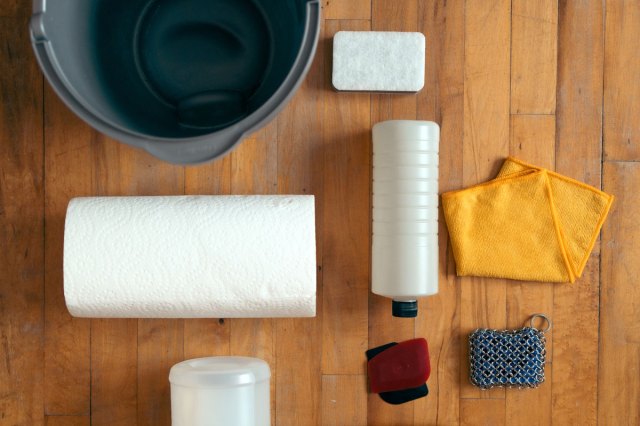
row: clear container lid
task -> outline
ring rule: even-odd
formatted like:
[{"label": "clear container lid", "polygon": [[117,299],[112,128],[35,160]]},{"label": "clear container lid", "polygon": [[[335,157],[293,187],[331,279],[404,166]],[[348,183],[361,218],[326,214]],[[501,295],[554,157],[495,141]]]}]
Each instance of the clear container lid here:
[{"label": "clear container lid", "polygon": [[232,387],[262,382],[270,378],[270,369],[268,364],[261,359],[248,357],[210,357],[193,359],[181,362],[173,366],[170,371],[169,380],[171,384],[176,385],[203,388],[217,388]]}]

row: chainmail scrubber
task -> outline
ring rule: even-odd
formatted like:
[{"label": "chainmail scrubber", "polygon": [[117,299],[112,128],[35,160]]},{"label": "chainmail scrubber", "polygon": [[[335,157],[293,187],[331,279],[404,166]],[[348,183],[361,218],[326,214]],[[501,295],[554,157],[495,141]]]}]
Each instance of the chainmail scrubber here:
[{"label": "chainmail scrubber", "polygon": [[[478,329],[469,335],[470,353],[470,379],[473,384],[483,389],[489,389],[495,387],[503,387],[534,388],[540,385],[545,379],[544,370],[546,351],[545,344],[545,333],[551,329],[551,321],[545,316],[541,314],[536,314],[531,317],[531,326],[513,330],[504,330]],[[544,330],[539,330],[532,325],[536,316],[548,322],[548,327]]]}]

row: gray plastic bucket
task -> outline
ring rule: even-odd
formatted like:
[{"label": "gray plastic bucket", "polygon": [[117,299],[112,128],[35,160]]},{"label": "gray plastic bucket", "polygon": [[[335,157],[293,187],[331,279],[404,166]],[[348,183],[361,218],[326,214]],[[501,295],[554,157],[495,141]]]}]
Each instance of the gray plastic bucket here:
[{"label": "gray plastic bucket", "polygon": [[320,3],[315,0],[34,0],[34,12],[30,25],[32,43],[41,68],[57,94],[81,118],[98,130],[125,143],[141,148],[166,161],[179,164],[191,164],[209,161],[225,154],[247,135],[267,124],[283,107],[300,85],[312,61],[318,40],[320,24]]}]

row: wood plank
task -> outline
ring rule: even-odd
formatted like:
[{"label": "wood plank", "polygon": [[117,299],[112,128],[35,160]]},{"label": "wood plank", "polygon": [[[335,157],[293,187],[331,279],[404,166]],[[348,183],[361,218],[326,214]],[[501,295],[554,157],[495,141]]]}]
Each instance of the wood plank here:
[{"label": "wood plank", "polygon": [[231,154],[231,187],[231,194],[273,194],[277,192],[278,181],[277,176],[277,119],[265,127],[249,137],[238,146]]},{"label": "wood plank", "polygon": [[43,132],[43,86],[42,79],[30,50],[28,33],[22,29],[23,19],[0,18],[0,39],[5,40],[0,52],[0,244],[2,255],[0,259],[0,365],[0,418],[4,424],[43,424],[43,394],[44,278],[44,205],[43,169],[44,155]]},{"label": "wood plank", "polygon": [[322,3],[322,8],[323,18],[327,20],[341,19],[345,20],[347,19],[356,20],[354,19],[369,20],[371,17],[371,0],[324,0]]},{"label": "wood plank", "polygon": [[[604,76],[604,136],[605,158],[613,160],[640,160],[640,123],[637,118],[640,114],[640,86],[637,82],[640,70],[640,3],[636,1],[607,0],[606,4]],[[632,84],[631,79],[635,80]]]},{"label": "wood plank", "polygon": [[138,326],[137,407],[137,424],[141,426],[146,425],[152,426],[171,425],[169,371],[172,366],[183,359],[183,320],[155,319],[138,319]]},{"label": "wood plank", "polygon": [[304,82],[291,102],[278,117],[278,194],[311,194],[315,196],[316,212],[316,250],[317,268],[316,318],[284,318],[275,320],[276,357],[278,368],[273,380],[276,388],[276,425],[321,424],[322,386],[321,368],[322,348],[322,214],[322,190],[323,174],[322,170],[323,142],[324,72],[324,46],[327,41],[322,33],[314,62]]},{"label": "wood plank", "polygon": [[[463,164],[463,186],[469,186],[493,178],[509,150],[510,68],[510,54],[511,2],[507,0],[468,0],[466,4],[465,31],[464,131]],[[481,391],[469,384],[467,335],[475,328],[484,327],[503,329],[506,325],[506,284],[504,280],[481,278],[464,278],[460,280],[461,331],[464,341],[461,357],[461,385],[460,394],[462,398],[504,398],[504,389]]]},{"label": "wood plank", "polygon": [[45,308],[45,361],[44,408],[46,414],[66,414],[70,415],[89,414],[90,400],[90,320],[70,317],[64,301],[62,267],[64,224],[67,204],[71,198],[93,194],[92,179],[92,130],[65,107],[47,84],[44,97],[45,111]]},{"label": "wood plank", "polygon": [[229,155],[210,163],[202,165],[185,167],[185,194],[190,195],[228,195],[231,191],[231,161],[232,155]]},{"label": "wood plank", "polygon": [[[441,127],[439,191],[459,189],[462,185],[462,169],[464,57],[464,0],[426,0],[420,2],[419,29],[426,35],[427,47],[425,89],[418,93],[417,119],[437,121]],[[459,305],[458,301],[459,283],[455,273],[455,267],[449,246],[447,230],[442,216],[440,216],[439,237],[439,295],[421,300],[421,308],[415,322],[415,337],[425,337],[429,342],[432,374],[428,382],[429,396],[414,402],[414,424],[433,424],[454,425],[459,423],[459,388],[460,368]]]},{"label": "wood plank", "polygon": [[459,423],[463,426],[496,426],[508,424],[505,419],[505,402],[501,399],[464,399],[460,401],[460,412],[461,418]]},{"label": "wood plank", "polygon": [[[31,10],[30,6],[31,6],[30,2],[22,2],[19,0],[3,0],[0,4],[0,18],[5,17],[15,17],[19,15],[26,16]],[[21,21],[21,25],[22,23],[25,21]],[[26,27],[24,30],[26,31]]]},{"label": "wood plank", "polygon": [[512,49],[511,80],[511,114],[554,114],[556,105],[557,40],[558,22],[557,18],[558,10],[558,0],[540,0],[536,1],[522,0],[512,0]]},{"label": "wood plank", "polygon": [[640,265],[638,261],[640,250],[637,243],[640,238],[640,230],[637,225],[637,217],[640,210],[640,197],[635,189],[640,181],[640,162],[628,163],[604,163],[604,190],[617,196],[602,233],[602,243],[599,365],[598,376],[598,423],[603,425],[612,424],[640,424],[640,382],[630,377],[640,364],[640,319],[637,307],[640,306],[640,288],[635,284],[640,272]]},{"label": "wood plank", "polygon": [[[552,391],[551,376],[551,369],[548,363],[545,370],[545,383],[535,389],[506,389],[506,419],[505,424],[511,426],[511,425],[534,426],[546,426],[554,424],[551,414]],[[551,358],[547,356],[547,361]]]},{"label": "wood plank", "polygon": [[[231,194],[274,194],[277,190],[277,119],[250,137],[231,153]],[[271,369],[271,423],[275,424],[276,407],[275,402],[276,394],[275,379],[277,372],[275,358],[275,320],[268,318],[261,319],[228,319],[230,334],[230,354],[234,356],[248,356],[260,358],[267,362]]]},{"label": "wood plank", "polygon": [[91,425],[91,418],[87,414],[82,416],[46,416],[46,426],[87,426]]},{"label": "wood plank", "polygon": [[227,320],[221,318],[217,319],[184,319],[184,359],[190,359],[215,356],[230,356],[230,328]]},{"label": "wood plank", "polygon": [[[369,292],[369,347],[374,347],[394,341],[398,342],[411,339],[415,336],[415,320],[411,318],[400,318],[392,317],[391,310],[391,300]],[[372,30],[379,31],[417,31],[418,2],[414,0],[402,0],[390,2],[385,0],[372,0]],[[413,94],[373,94],[371,101],[371,124],[393,119],[404,119],[415,120],[417,113],[417,96]],[[383,401],[376,394],[370,394],[368,401],[368,418],[380,425],[405,424],[413,421],[414,411],[414,404],[391,405]]]},{"label": "wood plank", "polygon": [[551,367],[551,384],[553,389],[552,404],[552,418],[555,424],[563,424],[577,422],[577,424],[596,424],[597,420],[598,334],[598,314],[599,278],[598,255],[592,255],[587,264],[580,280],[573,284],[557,285],[554,290],[554,311],[553,324],[554,346]]},{"label": "wood plank", "polygon": [[[331,88],[330,66],[326,66],[324,106],[323,159],[323,263],[322,324],[323,328],[322,363],[322,374],[363,374],[368,336],[368,317],[367,299],[369,291],[370,223],[370,95],[362,93],[336,93]],[[340,30],[364,31],[370,28],[368,21],[326,21],[325,35],[330,39]],[[325,50],[325,64],[331,64],[331,46]]]},{"label": "wood plank", "polygon": [[[556,171],[594,186],[600,187],[601,161],[603,54],[603,4],[595,2],[560,2],[559,7],[559,32],[557,124],[556,129]],[[552,371],[552,419],[559,424],[595,424],[597,420],[597,389],[594,378],[597,377],[599,268],[596,247],[581,279],[572,285],[554,285],[554,341]]]},{"label": "wood plank", "polygon": [[558,172],[569,176],[593,186],[600,187],[602,123],[603,73],[603,5],[597,2],[559,2],[558,65],[558,81],[556,167]]},{"label": "wood plank", "polygon": [[137,321],[133,319],[92,319],[91,325],[91,425],[118,426],[136,425],[137,420],[137,357],[138,353],[137,344]]},{"label": "wood plank", "polygon": [[[555,115],[511,115],[511,130],[510,155],[535,165],[553,170],[555,163]],[[535,313],[543,313],[553,320],[553,297],[555,284],[551,283],[513,281],[509,283],[507,289],[507,325],[509,329],[514,329],[529,325],[529,317]],[[509,388],[506,392],[506,417],[508,425],[524,425],[537,424],[541,426],[551,424],[551,411],[552,389],[550,376],[551,368],[548,363],[545,369],[546,376],[546,383],[535,389],[524,391]],[[552,361],[553,332],[548,332],[546,336],[547,362]],[[531,417],[532,412],[537,414]]]},{"label": "wood plank", "polygon": [[340,426],[344,425],[357,426],[362,426],[367,425],[367,399],[366,395],[367,389],[367,381],[365,375],[322,375],[322,425],[331,426]]},{"label": "wood plank", "polygon": [[[185,319],[184,324],[184,355],[185,359],[213,356],[228,356],[230,352],[230,328],[228,322],[221,318],[219,319]],[[195,167],[186,167],[185,172],[185,195],[228,195],[231,190],[231,156],[228,155],[211,163]]]}]

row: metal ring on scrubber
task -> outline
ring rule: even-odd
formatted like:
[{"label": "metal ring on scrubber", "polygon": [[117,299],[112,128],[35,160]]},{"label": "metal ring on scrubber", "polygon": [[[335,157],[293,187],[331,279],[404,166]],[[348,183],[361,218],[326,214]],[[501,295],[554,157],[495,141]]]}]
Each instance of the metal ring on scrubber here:
[{"label": "metal ring on scrubber", "polygon": [[544,333],[548,332],[551,329],[552,325],[552,321],[545,315],[544,314],[536,313],[531,316],[530,320],[530,324],[531,328],[537,329],[534,325],[534,319],[539,318],[543,319],[543,325],[546,320],[547,326],[544,330],[538,330]]}]

